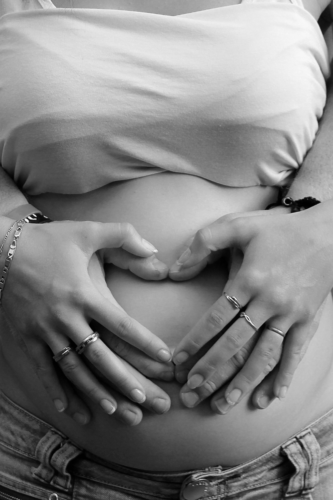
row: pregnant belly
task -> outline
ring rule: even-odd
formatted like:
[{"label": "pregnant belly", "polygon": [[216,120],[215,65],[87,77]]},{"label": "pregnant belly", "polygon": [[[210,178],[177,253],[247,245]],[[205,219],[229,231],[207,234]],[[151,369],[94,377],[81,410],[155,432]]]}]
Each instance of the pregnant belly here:
[{"label": "pregnant belly", "polygon": [[[140,426],[129,428],[119,423],[91,405],[94,420],[84,429],[79,428],[63,415],[54,415],[53,405],[48,405],[36,389],[37,382],[23,355],[12,345],[20,371],[8,367],[1,378],[3,391],[20,404],[47,420],[84,448],[104,459],[137,468],[155,470],[182,470],[205,467],[218,464],[229,466],[256,457],[277,445],[332,406],[332,362],[332,344],[330,332],[333,319],[331,303],[328,302],[319,331],[296,375],[293,386],[284,402],[277,401],[266,411],[255,410],[247,397],[227,416],[213,415],[207,401],[195,409],[186,409],[179,400],[179,384],[156,382],[171,396],[172,408],[166,415],[158,416],[144,411],[144,418]],[[218,186],[198,178],[171,174],[158,174],[147,178],[116,184],[82,196],[63,196],[45,195],[31,201],[55,219],[82,219],[131,222],[141,234],[158,248],[160,259],[169,265],[174,261],[185,241],[198,229],[227,213],[260,209],[275,199],[275,191],[270,188],[257,188],[235,189]],[[209,267],[196,278],[180,284],[167,280],[160,282],[146,282],[127,272],[111,267],[106,268],[106,281],[119,304],[132,316],[164,340],[170,347],[174,347],[202,315],[220,296],[227,279],[227,265],[223,258],[219,263]]]}]

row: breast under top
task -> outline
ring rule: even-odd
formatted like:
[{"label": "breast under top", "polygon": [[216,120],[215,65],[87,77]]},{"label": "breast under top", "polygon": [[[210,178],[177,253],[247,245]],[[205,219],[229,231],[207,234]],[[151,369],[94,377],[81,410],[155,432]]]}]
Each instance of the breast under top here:
[{"label": "breast under top", "polygon": [[34,195],[47,192],[74,194],[88,192],[113,182],[127,180],[167,171],[198,176],[222,185],[237,187],[264,185],[286,185],[302,162],[315,137],[326,99],[326,78],[330,75],[326,44],[316,21],[301,5],[300,0],[244,0],[241,4],[172,17],[156,14],[100,9],[44,9],[11,13],[0,18],[0,159],[2,166],[25,193]]}]

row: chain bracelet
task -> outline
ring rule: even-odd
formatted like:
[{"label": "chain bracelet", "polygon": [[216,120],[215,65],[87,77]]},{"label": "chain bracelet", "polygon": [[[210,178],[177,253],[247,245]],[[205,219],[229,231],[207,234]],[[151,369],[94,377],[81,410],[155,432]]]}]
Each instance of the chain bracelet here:
[{"label": "chain bracelet", "polygon": [[16,221],[14,221],[8,230],[4,238],[0,247],[0,258],[3,252],[4,245],[8,237],[16,223]]},{"label": "chain bracelet", "polygon": [[2,275],[0,279],[0,307],[2,304],[2,296],[6,281],[13,258],[16,251],[17,246],[17,242],[22,232],[25,222],[24,220],[17,221],[17,226],[14,235],[14,237],[10,245],[4,267],[2,271]]}]

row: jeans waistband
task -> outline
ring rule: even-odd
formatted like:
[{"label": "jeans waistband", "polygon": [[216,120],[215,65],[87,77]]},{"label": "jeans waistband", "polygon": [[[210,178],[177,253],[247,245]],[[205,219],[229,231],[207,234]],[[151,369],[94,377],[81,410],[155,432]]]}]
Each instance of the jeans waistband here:
[{"label": "jeans waistband", "polygon": [[333,454],[333,443],[327,436],[332,436],[333,426],[333,410],[328,412],[284,443],[258,458],[234,467],[225,468],[218,465],[197,471],[167,472],[152,472],[134,469],[104,461],[81,449],[60,432],[48,424],[17,405],[0,392],[0,441],[3,445],[15,450],[19,454],[37,458],[39,465],[34,468],[34,478],[47,482],[66,492],[72,488],[72,476],[102,484],[115,486],[129,482],[131,490],[136,490],[149,494],[148,498],[179,498],[180,489],[186,494],[180,498],[187,499],[186,490],[202,486],[205,491],[203,495],[196,498],[208,498],[213,496],[217,490],[221,491],[222,485],[226,485],[231,496],[234,492],[243,490],[263,481],[268,482],[275,482],[286,476],[292,476],[286,496],[294,496],[296,490],[311,491],[316,485],[319,462]]}]

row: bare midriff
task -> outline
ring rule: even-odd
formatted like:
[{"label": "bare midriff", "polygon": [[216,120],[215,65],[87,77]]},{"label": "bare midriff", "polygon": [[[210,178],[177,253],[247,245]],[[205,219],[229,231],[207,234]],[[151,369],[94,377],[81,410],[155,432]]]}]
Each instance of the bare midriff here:
[{"label": "bare midriff", "polygon": [[[235,465],[258,456],[273,448],[333,407],[333,334],[333,309],[331,299],[328,299],[320,325],[296,374],[286,399],[282,401],[277,400],[266,410],[254,409],[248,396],[226,416],[217,415],[212,412],[208,401],[193,409],[186,409],[179,400],[180,384],[154,381],[170,395],[172,405],[169,412],[161,416],[144,411],[143,421],[137,426],[129,427],[108,416],[87,400],[93,415],[92,422],[82,428],[65,415],[57,413],[31,368],[28,360],[9,335],[4,339],[11,354],[11,363],[0,360],[0,388],[8,396],[23,407],[45,420],[64,433],[74,442],[103,459],[141,469],[152,470],[184,470],[220,464],[226,466]],[[267,187],[231,188],[216,185],[198,177],[168,173],[162,173],[135,180],[114,184],[84,195],[70,196],[48,194],[29,200],[53,218],[118,222],[126,221],[132,223],[141,234],[158,248],[160,259],[168,264],[173,263],[186,239],[200,228],[227,213],[261,209],[276,198],[276,189]],[[194,279],[180,283],[167,280],[156,282],[145,281],[125,271],[112,267],[106,270],[107,282],[117,301],[129,314],[151,330],[173,348],[212,304],[220,297],[227,278],[227,263],[223,260],[209,267]]]}]

